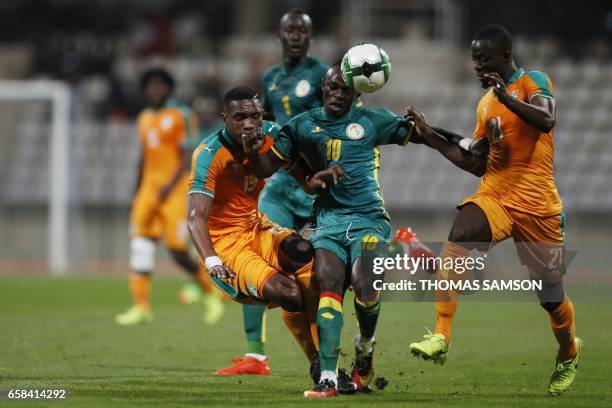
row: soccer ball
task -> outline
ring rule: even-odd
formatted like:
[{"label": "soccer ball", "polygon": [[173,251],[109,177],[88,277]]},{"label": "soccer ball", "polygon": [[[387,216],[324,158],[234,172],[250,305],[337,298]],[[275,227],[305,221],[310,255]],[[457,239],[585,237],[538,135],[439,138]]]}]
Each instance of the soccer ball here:
[{"label": "soccer ball", "polygon": [[349,49],[342,59],[341,68],[343,78],[346,83],[359,93],[372,93],[382,88],[389,79],[391,72],[391,66],[388,55],[384,50],[373,44],[360,44]]}]

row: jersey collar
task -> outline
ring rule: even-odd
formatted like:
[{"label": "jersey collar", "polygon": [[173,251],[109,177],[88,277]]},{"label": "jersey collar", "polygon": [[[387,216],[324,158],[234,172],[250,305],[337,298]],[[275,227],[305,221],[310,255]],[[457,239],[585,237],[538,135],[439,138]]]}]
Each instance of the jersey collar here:
[{"label": "jersey collar", "polygon": [[223,128],[223,129],[219,131],[219,136],[222,144],[231,151],[237,150],[237,145],[227,131],[227,128]]},{"label": "jersey collar", "polygon": [[282,62],[281,65],[283,71],[286,75],[290,75],[294,74],[303,68],[307,63],[309,58],[310,57],[306,56],[303,61],[299,64],[293,67],[288,70]]},{"label": "jersey collar", "polygon": [[512,84],[522,77],[525,73],[525,72],[524,68],[520,67],[522,68],[518,68],[510,78],[506,86],[508,86]]}]

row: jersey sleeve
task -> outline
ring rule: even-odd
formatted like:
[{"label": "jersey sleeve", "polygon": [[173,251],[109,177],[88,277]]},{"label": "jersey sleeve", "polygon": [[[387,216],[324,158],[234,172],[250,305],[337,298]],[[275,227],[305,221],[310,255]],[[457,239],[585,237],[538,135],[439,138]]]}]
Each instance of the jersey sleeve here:
[{"label": "jersey sleeve", "polygon": [[189,180],[189,190],[188,194],[204,194],[214,198],[216,185],[216,181],[220,174],[223,167],[218,156],[218,150],[211,149],[203,142],[194,152],[192,158],[191,172]]},{"label": "jersey sleeve", "polygon": [[299,123],[294,119],[292,119],[278,131],[274,143],[270,149],[281,159],[286,162],[294,162],[298,155],[298,129]]},{"label": "jersey sleeve", "polygon": [[478,103],[477,110],[477,115],[476,125],[475,129],[473,133],[473,138],[477,140],[486,137],[486,129],[484,117],[484,112],[481,105],[482,104],[482,100]]},{"label": "jersey sleeve", "polygon": [[376,130],[376,145],[398,144],[403,146],[407,144],[409,140],[408,127],[408,122],[395,114],[385,109],[373,110],[374,114],[371,118]]},{"label": "jersey sleeve", "polygon": [[531,101],[533,97],[538,96],[549,98],[554,98],[554,90],[551,82],[548,76],[544,72],[538,71],[529,71],[526,76],[524,83],[526,93],[528,101]]}]

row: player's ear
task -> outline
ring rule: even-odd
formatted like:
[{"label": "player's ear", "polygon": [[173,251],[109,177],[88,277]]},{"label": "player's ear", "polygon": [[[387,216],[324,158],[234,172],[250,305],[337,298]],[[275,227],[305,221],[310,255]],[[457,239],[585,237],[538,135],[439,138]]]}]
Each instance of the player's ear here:
[{"label": "player's ear", "polygon": [[503,51],[503,55],[502,53],[505,62],[510,62],[512,58],[512,51],[509,49],[507,49]]},{"label": "player's ear", "polygon": [[227,123],[227,116],[225,112],[222,112],[221,115],[221,117],[224,123]]}]

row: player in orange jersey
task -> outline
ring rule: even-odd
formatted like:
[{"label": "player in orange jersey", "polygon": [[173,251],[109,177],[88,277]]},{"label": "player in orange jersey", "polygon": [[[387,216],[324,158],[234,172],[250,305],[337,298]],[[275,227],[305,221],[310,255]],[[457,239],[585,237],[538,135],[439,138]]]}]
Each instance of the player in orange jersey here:
[{"label": "player in orange jersey", "polygon": [[144,73],[141,82],[141,87],[147,100],[148,106],[138,117],[138,134],[142,147],[142,156],[139,165],[138,185],[130,216],[131,229],[130,260],[131,273],[129,279],[134,305],[126,312],[115,316],[116,323],[123,325],[131,325],[151,321],[153,317],[150,308],[150,288],[151,274],[154,268],[154,257],[157,241],[162,238],[174,261],[194,279],[208,295],[204,297],[205,312],[204,319],[209,324],[216,322],[221,316],[223,308],[219,294],[206,275],[200,274],[198,264],[187,252],[188,234],[186,222],[187,212],[186,194],[191,151],[188,147],[188,139],[191,135],[191,130],[196,131],[190,110],[171,97],[174,81],[168,72],[158,67]]},{"label": "player in orange jersey", "polygon": [[[527,71],[516,66],[512,54],[512,40],[507,30],[497,25],[489,25],[480,30],[470,46],[477,78],[487,91],[478,104],[476,128],[472,138],[464,138],[446,130],[429,127],[423,114],[410,107],[406,114],[415,121],[417,131],[429,144],[457,166],[480,177],[484,175],[478,192],[459,203],[459,210],[441,255],[442,259],[466,257],[471,249],[486,247],[512,237],[516,243],[519,257],[533,278],[544,281],[544,289],[537,294],[542,306],[549,316],[552,330],[559,345],[556,362],[549,384],[549,394],[558,396],[569,387],[574,380],[580,356],[582,341],[575,336],[573,304],[563,289],[562,278],[564,272],[563,255],[565,217],[553,174],[555,107],[554,89],[548,75],[538,71]],[[409,345],[413,354],[440,363],[445,361],[451,338],[451,325],[457,306],[457,293],[438,291],[436,305],[436,330],[423,341]],[[438,270],[438,279],[459,279],[452,269]]]},{"label": "player in orange jersey", "polygon": [[[209,273],[216,284],[236,301],[249,304],[278,304],[283,310],[283,319],[311,363],[311,375],[316,382],[319,374],[316,328],[316,313],[319,292],[312,271],[312,249],[310,243],[292,230],[275,225],[263,214],[258,211],[258,197],[265,183],[256,177],[249,168],[241,143],[242,134],[262,131],[266,141],[265,150],[269,149],[279,128],[276,123],[261,120],[263,112],[255,90],[245,87],[238,87],[229,91],[224,98],[224,114],[225,128],[207,137],[194,152],[191,177],[189,181],[189,227],[193,240],[203,262],[201,267]],[[270,374],[266,356],[247,353],[230,372],[219,374]],[[310,181],[317,180],[316,174]],[[305,184],[304,177],[298,177]],[[298,166],[291,171],[299,171]]]}]

